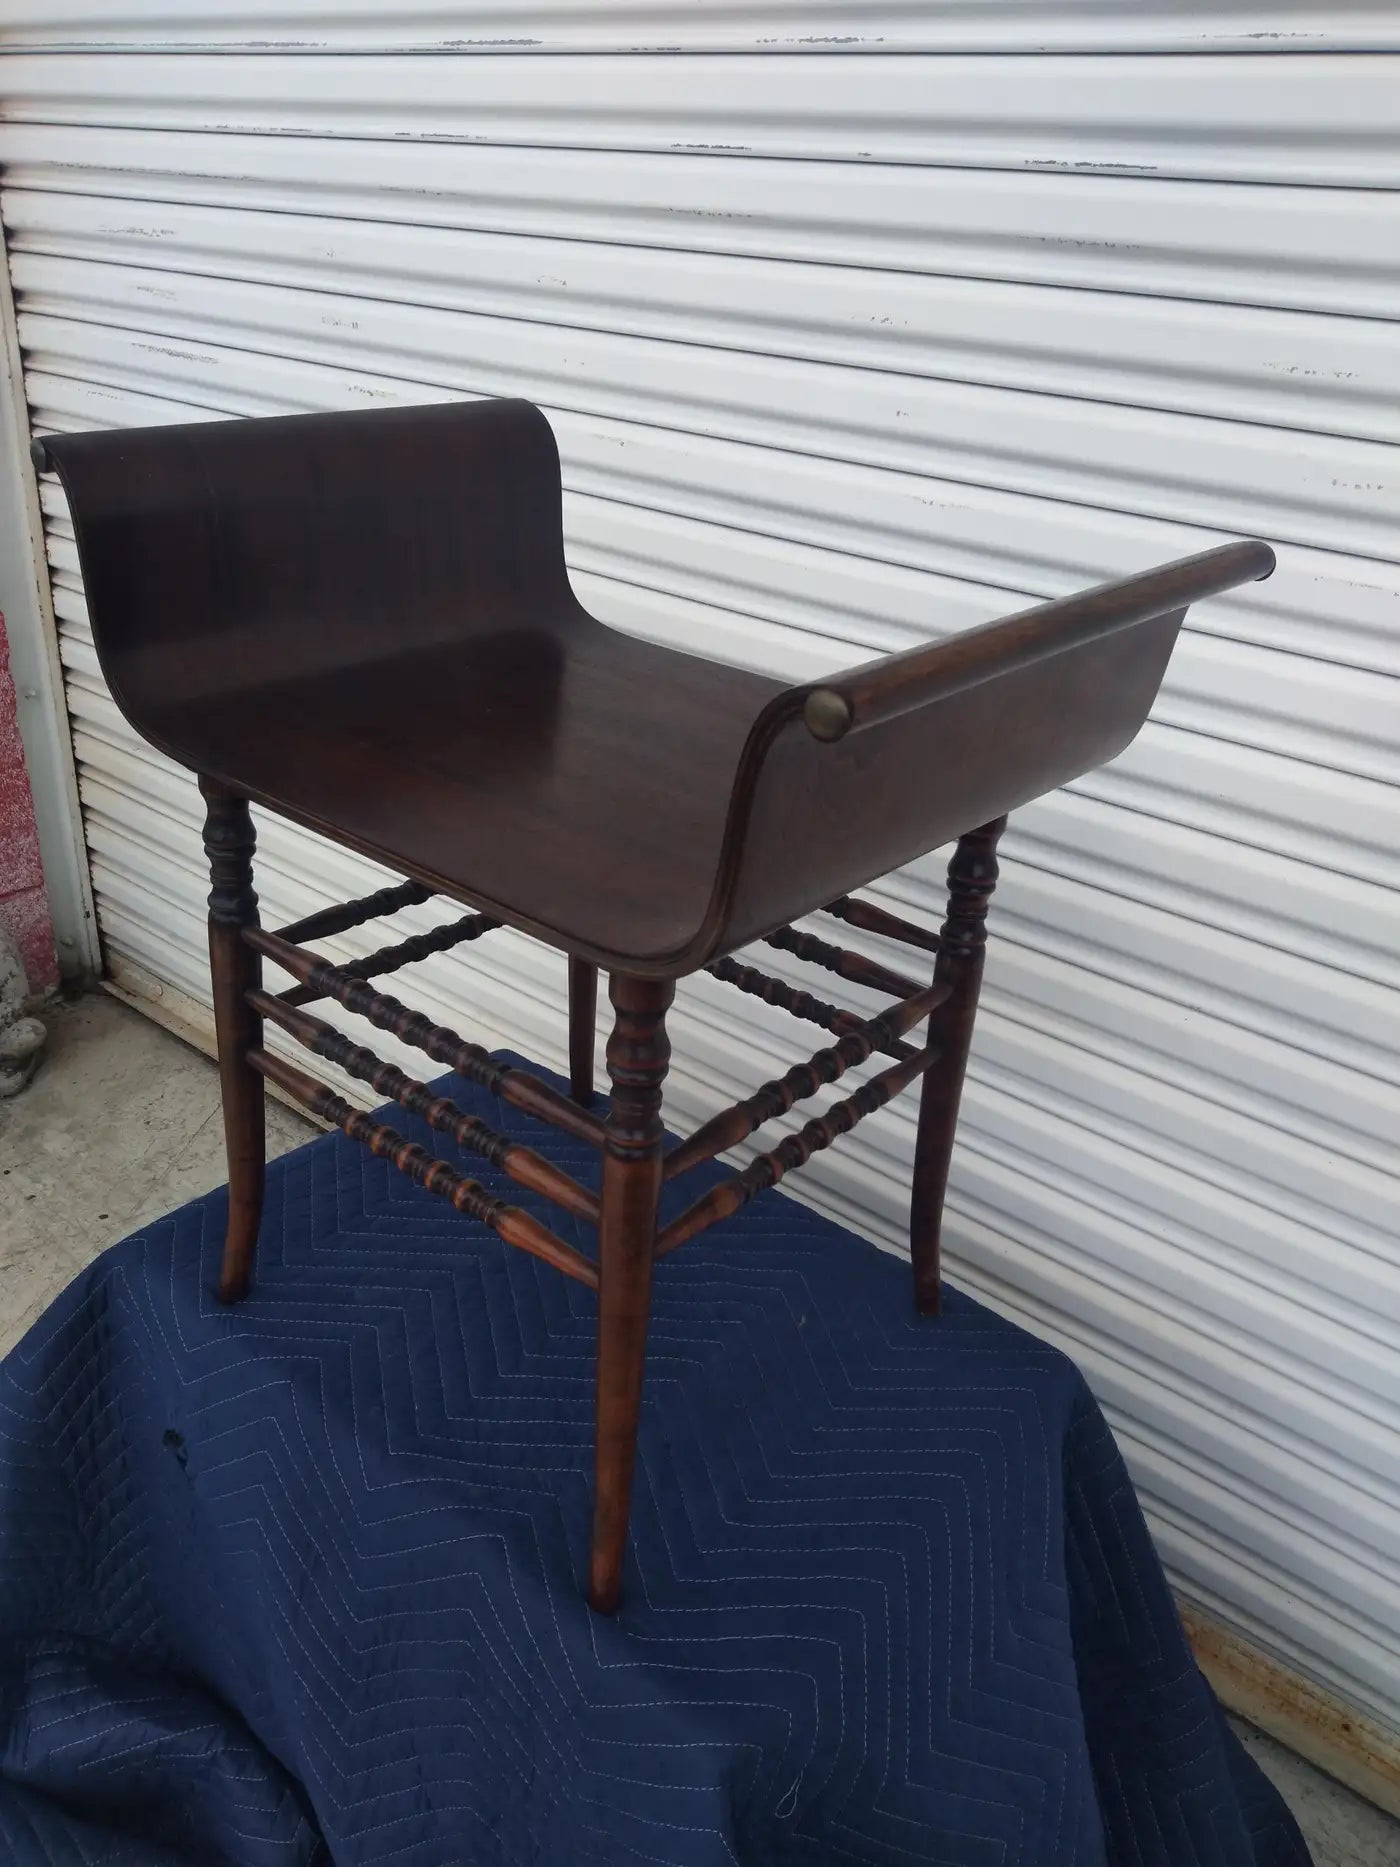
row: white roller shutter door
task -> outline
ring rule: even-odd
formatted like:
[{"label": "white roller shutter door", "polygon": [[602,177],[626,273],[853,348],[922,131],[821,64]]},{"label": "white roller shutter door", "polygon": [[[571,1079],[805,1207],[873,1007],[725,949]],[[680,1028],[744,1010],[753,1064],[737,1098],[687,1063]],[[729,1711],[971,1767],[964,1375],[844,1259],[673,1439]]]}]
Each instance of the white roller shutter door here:
[{"label": "white roller shutter door", "polygon": [[[584,601],[618,626],[799,677],[1245,533],[1278,545],[1275,578],[1194,612],[1151,723],[1126,757],[1014,819],[952,1197],[951,1260],[962,1284],[1070,1349],[1108,1406],[1180,1592],[1392,1733],[1400,1729],[1400,1249],[1396,1239],[1400,983],[1400,395],[1400,14],[1392,4],[930,0],[915,4],[465,4],[314,0],[257,9],[240,1],[52,0],[11,9],[0,136],[6,225],[33,424],[41,432],[507,393],[541,402],[560,435],[571,568]],[[130,991],[207,1003],[196,789],[125,727],[97,673],[63,501],[45,484],[49,550],[98,911],[111,966]],[[563,962],[513,935],[420,968],[422,1002],[472,1035],[561,1062]],[[679,1121],[712,1109],[794,1054],[788,1021],[704,978],[682,991],[672,1106]],[[901,1105],[804,1175],[799,1189],[883,1241],[901,1237],[913,1110]],[[377,872],[299,831],[263,818],[262,896],[274,922],[377,884]],[[880,898],[935,919],[939,863],[891,879]]]}]

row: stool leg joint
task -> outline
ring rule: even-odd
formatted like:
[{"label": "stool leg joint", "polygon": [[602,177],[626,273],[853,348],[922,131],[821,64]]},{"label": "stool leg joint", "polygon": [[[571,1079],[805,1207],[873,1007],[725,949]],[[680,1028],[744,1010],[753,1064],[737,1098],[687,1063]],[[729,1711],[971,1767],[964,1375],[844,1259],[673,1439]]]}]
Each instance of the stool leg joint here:
[{"label": "stool leg joint", "polygon": [[570,1092],[575,1103],[585,1109],[591,1108],[593,1096],[598,967],[590,962],[570,955],[568,959]]},{"label": "stool leg joint", "polygon": [[608,986],[615,1019],[606,1054],[613,1096],[605,1129],[599,1240],[599,1304],[595,1416],[595,1495],[588,1598],[594,1611],[610,1614],[617,1607],[627,1535],[643,1377],[662,1158],[662,1090],[670,1053],[664,1020],[674,995],[674,983],[614,974]]},{"label": "stool leg joint", "polygon": [[938,937],[933,980],[948,987],[948,996],[930,1017],[928,1035],[941,1054],[923,1080],[911,1193],[910,1236],[916,1307],[920,1314],[935,1316],[941,1311],[941,1232],[947,1184],[985,957],[987,909],[998,878],[997,845],[1008,819],[1004,816],[961,836],[948,865],[948,912]]},{"label": "stool leg joint", "polygon": [[262,1021],[248,1000],[261,984],[261,958],[244,940],[245,929],[258,926],[258,902],[252,881],[256,839],[246,798],[201,777],[200,784],[207,806],[203,839],[211,874],[208,914],[211,977],[228,1173],[228,1217],[218,1288],[220,1301],[233,1303],[244,1297],[250,1284],[263,1203],[265,1168],[265,1097],[262,1079],[247,1058],[262,1042]]}]

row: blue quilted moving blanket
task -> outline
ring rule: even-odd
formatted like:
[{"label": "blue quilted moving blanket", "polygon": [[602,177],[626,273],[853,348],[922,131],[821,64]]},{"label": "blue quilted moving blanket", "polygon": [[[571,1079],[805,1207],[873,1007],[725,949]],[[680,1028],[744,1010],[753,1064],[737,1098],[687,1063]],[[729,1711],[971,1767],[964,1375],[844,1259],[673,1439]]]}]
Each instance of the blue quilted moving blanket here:
[{"label": "blue quilted moving blanket", "polygon": [[[291,1867],[305,1864],[831,1867],[1303,1867],[1308,1855],[1280,1800],[1233,1739],[1192,1660],[1116,1446],[1081,1378],[1064,1356],[954,1291],[939,1322],[914,1317],[906,1267],[775,1192],[659,1266],[625,1603],[613,1622],[584,1607],[594,1336],[591,1293],[477,1227],[338,1135],[273,1164],[255,1293],[232,1311],[211,1297],[226,1202],[217,1191],[104,1253],[0,1366],[0,1854],[5,1862],[120,1867]],[[450,1078],[457,1100],[586,1176],[590,1153]],[[394,1124],[451,1159],[454,1151],[399,1111]],[[669,1191],[672,1208],[712,1177],[707,1167]]]}]

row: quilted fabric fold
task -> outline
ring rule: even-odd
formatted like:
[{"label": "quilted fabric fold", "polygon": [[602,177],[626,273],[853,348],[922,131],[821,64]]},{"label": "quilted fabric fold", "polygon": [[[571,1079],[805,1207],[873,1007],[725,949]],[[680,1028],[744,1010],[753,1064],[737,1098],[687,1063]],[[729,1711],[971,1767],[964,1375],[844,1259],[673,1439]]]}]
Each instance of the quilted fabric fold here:
[{"label": "quilted fabric fold", "polygon": [[[70,1288],[0,1366],[0,1859],[65,1867],[476,1866],[851,1867],[1304,1867],[1308,1854],[1283,1804],[1231,1735],[1191,1657],[1122,1462],[1080,1375],[1061,1354],[954,1291],[936,1323],[912,1313],[907,1267],[776,1192],[658,1266],[625,1604],[612,1622],[584,1606],[592,1424],[593,1296],[465,1219],[339,1135],[272,1164],[255,1289],[237,1309],[213,1300],[225,1195],[215,1192],[109,1250]],[[590,1153],[452,1077],[453,1098],[588,1178]],[[720,1170],[706,1166],[667,1190],[675,1210]],[[399,1111],[394,1125],[450,1159],[455,1150]],[[571,1242],[590,1249],[585,1232],[548,1213]]]}]

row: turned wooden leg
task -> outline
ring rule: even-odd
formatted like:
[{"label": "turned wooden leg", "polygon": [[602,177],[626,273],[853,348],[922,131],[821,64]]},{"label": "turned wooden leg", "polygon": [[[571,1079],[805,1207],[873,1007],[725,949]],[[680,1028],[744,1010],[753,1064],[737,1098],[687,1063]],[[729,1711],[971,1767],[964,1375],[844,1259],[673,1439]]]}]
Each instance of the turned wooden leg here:
[{"label": "turned wooden leg", "polygon": [[570,955],[568,959],[570,1090],[575,1102],[586,1108],[591,1105],[593,1092],[598,968],[594,964]]},{"label": "turned wooden leg", "polygon": [[219,1286],[220,1300],[233,1303],[246,1294],[251,1277],[263,1202],[265,1159],[265,1112],[263,1079],[247,1061],[248,1052],[262,1044],[262,1020],[250,1009],[245,995],[261,983],[261,960],[242,939],[242,928],[257,924],[258,905],[253,886],[255,836],[246,799],[202,778],[199,783],[208,807],[203,837],[211,874],[208,916],[212,986],[228,1172],[228,1220]]},{"label": "turned wooden leg", "polygon": [[921,1314],[938,1315],[941,1303],[941,1231],[944,1203],[962,1092],[984,965],[988,905],[998,877],[997,844],[1008,820],[1003,817],[961,836],[948,866],[948,912],[940,933],[933,980],[951,986],[951,996],[934,1012],[929,1023],[929,1040],[940,1044],[942,1053],[923,1080],[913,1176],[910,1229],[916,1305]]},{"label": "turned wooden leg", "polygon": [[608,988],[616,1019],[605,1053],[612,1090],[605,1137],[599,1239],[600,1276],[596,1392],[595,1495],[588,1602],[596,1612],[611,1613],[617,1606],[626,1541],[643,1375],[662,1153],[662,1087],[670,1055],[664,1020],[674,994],[674,983],[612,974]]}]

